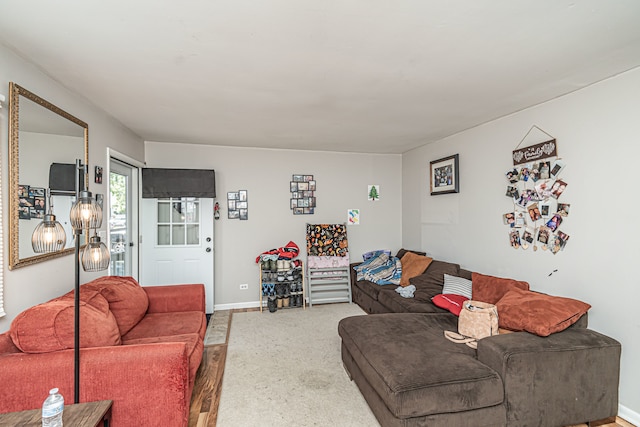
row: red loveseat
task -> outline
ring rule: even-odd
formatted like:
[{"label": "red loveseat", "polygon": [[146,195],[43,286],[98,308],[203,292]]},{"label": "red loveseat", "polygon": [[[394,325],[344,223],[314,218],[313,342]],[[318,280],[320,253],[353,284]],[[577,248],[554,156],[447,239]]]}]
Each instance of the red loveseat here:
[{"label": "red loveseat", "polygon": [[[80,402],[112,400],[112,422],[114,426],[187,426],[190,403],[195,377],[203,355],[206,326],[204,286],[200,284],[142,287],[131,277],[105,276],[82,285],[80,292],[80,325],[81,329],[80,374]],[[9,331],[0,335],[0,402],[0,413],[40,408],[50,389],[57,387],[65,398],[65,403],[73,403],[74,291],[60,297],[28,309],[15,318]]]}]

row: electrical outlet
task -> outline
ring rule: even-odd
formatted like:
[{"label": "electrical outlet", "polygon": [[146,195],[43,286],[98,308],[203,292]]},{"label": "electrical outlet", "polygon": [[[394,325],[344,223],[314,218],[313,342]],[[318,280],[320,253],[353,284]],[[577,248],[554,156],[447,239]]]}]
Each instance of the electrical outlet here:
[{"label": "electrical outlet", "polygon": [[248,288],[248,284],[240,284],[240,289],[243,290],[247,290]]}]

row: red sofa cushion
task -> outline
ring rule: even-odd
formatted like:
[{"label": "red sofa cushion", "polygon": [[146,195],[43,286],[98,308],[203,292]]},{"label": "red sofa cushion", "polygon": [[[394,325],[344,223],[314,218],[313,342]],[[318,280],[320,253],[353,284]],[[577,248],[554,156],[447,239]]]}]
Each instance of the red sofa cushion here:
[{"label": "red sofa cushion", "polygon": [[[70,297],[66,296],[29,308],[18,315],[13,321],[10,328],[11,339],[17,348],[26,353],[45,353],[74,348],[74,299],[72,293]],[[114,317],[109,308],[109,304],[99,292],[81,292],[80,305],[80,347],[95,347],[121,345],[121,338],[118,326]]]},{"label": "red sofa cushion", "polygon": [[523,290],[515,288],[509,291],[497,302],[496,306],[498,310],[500,327],[515,331],[526,331],[541,336],[548,336],[556,332],[564,330],[579,320],[592,306],[581,301],[569,298],[553,296],[535,292]]},{"label": "red sofa cushion", "polygon": [[121,335],[125,335],[128,332],[144,317],[149,305],[148,297],[146,293],[134,278],[130,277],[114,276],[103,276],[83,285],[83,289],[99,291],[109,304],[109,308],[113,314],[118,325]]},{"label": "red sofa cushion", "polygon": [[529,290],[529,283],[522,281],[518,281],[513,279],[496,277],[473,272],[472,275],[472,299],[478,301],[495,304],[510,290],[516,288],[524,290]]}]

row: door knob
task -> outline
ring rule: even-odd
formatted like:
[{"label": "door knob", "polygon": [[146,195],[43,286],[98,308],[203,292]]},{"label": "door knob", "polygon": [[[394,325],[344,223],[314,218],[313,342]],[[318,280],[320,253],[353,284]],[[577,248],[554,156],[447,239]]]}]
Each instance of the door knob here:
[{"label": "door knob", "polygon": [[206,250],[207,253],[211,252],[212,249],[209,247],[207,247]]},{"label": "door knob", "polygon": [[211,240],[211,237],[207,237],[206,240],[206,242],[211,242],[212,238]]}]

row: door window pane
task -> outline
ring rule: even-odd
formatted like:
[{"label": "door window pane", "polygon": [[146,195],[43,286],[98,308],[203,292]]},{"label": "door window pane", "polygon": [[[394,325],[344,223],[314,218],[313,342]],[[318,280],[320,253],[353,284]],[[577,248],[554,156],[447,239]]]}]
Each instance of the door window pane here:
[{"label": "door window pane", "polygon": [[158,225],[158,235],[157,237],[158,241],[158,245],[169,245],[171,244],[170,235],[170,225]]},{"label": "door window pane", "polygon": [[200,245],[200,201],[196,198],[172,198],[168,199],[159,199],[157,203],[158,217],[157,230],[157,239],[158,245],[185,246],[196,245]]}]

